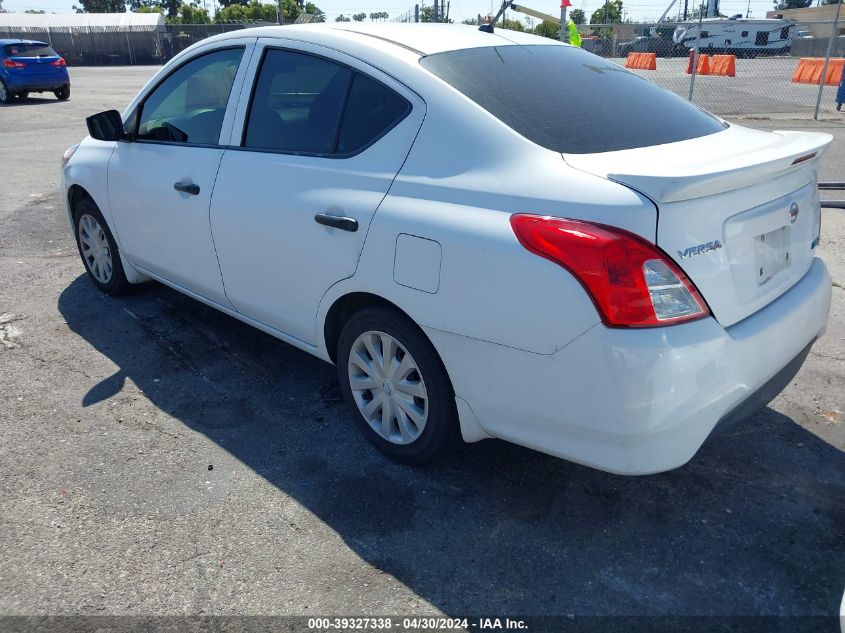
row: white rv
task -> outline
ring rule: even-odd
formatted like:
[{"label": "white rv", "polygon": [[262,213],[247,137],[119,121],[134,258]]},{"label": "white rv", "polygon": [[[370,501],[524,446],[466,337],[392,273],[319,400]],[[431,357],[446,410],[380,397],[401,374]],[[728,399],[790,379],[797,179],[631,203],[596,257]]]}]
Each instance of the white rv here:
[{"label": "white rv", "polygon": [[[706,18],[701,21],[699,49],[706,53],[721,53],[734,54],[741,57],[755,57],[759,55],[775,55],[789,53],[793,38],[796,34],[796,23],[790,20],[778,19],[750,19],[738,17],[730,18]],[[699,21],[690,21],[681,24],[674,30],[673,41],[693,50],[699,37]]]}]

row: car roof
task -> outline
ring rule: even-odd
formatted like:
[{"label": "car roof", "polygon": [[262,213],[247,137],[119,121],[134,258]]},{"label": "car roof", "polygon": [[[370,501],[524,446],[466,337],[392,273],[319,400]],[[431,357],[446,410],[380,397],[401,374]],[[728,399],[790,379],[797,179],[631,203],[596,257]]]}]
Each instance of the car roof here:
[{"label": "car roof", "polygon": [[[555,40],[504,29],[495,29],[494,33],[480,31],[477,26],[436,23],[343,23],[290,25],[249,28],[249,35],[270,38],[274,37],[300,39],[318,44],[333,40],[340,35],[353,38],[362,43],[375,40],[389,43],[422,56],[446,51],[495,46],[520,45],[564,45]],[[217,40],[242,37],[246,34],[243,29],[216,36]]]}]

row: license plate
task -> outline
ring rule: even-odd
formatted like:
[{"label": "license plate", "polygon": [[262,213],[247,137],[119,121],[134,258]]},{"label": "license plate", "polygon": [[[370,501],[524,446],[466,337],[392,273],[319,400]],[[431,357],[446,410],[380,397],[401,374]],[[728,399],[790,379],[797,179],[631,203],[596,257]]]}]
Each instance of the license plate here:
[{"label": "license plate", "polygon": [[757,271],[757,285],[761,286],[766,283],[776,274],[790,265],[790,251],[791,239],[789,226],[785,226],[778,229],[759,235],[755,239],[755,244]]}]

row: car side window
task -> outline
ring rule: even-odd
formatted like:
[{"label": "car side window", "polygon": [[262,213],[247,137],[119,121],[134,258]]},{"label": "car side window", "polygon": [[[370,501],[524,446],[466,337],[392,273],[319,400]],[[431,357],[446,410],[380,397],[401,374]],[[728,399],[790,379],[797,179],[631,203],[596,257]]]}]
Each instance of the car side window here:
[{"label": "car side window", "polygon": [[198,57],[183,65],[170,75],[147,96],[140,109],[136,139],[144,140],[213,145],[218,143],[227,104],[237,70],[243,54],[243,47],[215,51]]},{"label": "car side window", "polygon": [[314,56],[291,51],[270,49],[265,54],[256,82],[243,144],[247,147],[305,154],[328,155],[333,150],[343,107],[353,73],[348,67]]},{"label": "car side window", "polygon": [[410,111],[411,105],[406,99],[389,88],[369,77],[356,73],[348,97],[335,153],[342,154],[354,153],[370,145],[400,122]]}]

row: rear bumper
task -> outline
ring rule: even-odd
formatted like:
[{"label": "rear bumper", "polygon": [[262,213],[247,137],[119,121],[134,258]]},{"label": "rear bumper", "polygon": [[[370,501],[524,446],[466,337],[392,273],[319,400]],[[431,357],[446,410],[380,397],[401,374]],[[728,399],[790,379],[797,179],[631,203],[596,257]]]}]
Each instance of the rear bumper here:
[{"label": "rear bumper", "polygon": [[69,75],[66,73],[57,73],[42,76],[36,75],[14,75],[10,74],[3,79],[8,88],[15,91],[43,91],[57,89],[64,85],[70,85]]},{"label": "rear bumper", "polygon": [[613,329],[598,324],[553,355],[539,355],[432,330],[426,330],[442,356],[458,396],[468,403],[483,430],[488,434],[596,468],[622,474],[648,474],[677,468],[690,460],[717,425],[745,418],[776,396],[800,368],[814,340],[824,332],[830,305],[831,283],[825,265],[817,258],[805,276],[790,290],[756,314],[726,329],[710,318],[670,327],[635,330]]}]

